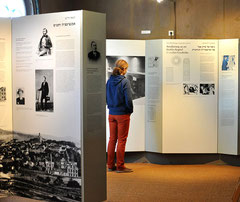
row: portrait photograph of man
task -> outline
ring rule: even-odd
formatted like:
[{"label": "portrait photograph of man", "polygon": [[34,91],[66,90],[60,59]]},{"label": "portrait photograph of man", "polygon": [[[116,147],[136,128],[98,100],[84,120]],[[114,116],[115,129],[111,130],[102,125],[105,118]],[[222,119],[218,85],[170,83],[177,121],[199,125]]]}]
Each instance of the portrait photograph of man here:
[{"label": "portrait photograph of man", "polygon": [[42,38],[41,36],[38,47],[38,55],[40,56],[44,56],[51,55],[52,43],[52,42],[48,34],[48,30],[45,28],[43,28],[42,34]]},{"label": "portrait photograph of man", "polygon": [[91,41],[91,50],[88,54],[88,56],[89,60],[94,61],[98,61],[100,59],[101,55],[99,51],[97,49],[97,45],[96,41]]},{"label": "portrait photograph of man", "polygon": [[36,98],[36,111],[51,112],[53,112],[53,108],[54,104],[53,99],[53,70],[36,70],[35,73],[35,80]]}]

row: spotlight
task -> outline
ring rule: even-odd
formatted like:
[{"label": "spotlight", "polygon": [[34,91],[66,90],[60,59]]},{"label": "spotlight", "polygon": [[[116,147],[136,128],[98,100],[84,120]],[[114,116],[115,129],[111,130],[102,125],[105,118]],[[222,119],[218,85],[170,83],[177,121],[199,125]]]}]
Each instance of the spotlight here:
[{"label": "spotlight", "polygon": [[160,3],[164,0],[157,0],[158,3]]}]

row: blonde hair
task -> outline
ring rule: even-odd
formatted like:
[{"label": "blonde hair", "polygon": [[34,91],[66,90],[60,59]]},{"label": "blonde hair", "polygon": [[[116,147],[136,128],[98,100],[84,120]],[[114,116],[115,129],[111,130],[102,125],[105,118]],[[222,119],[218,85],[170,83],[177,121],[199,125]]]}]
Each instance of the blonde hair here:
[{"label": "blonde hair", "polygon": [[128,63],[124,60],[121,59],[116,62],[116,66],[113,70],[113,73],[112,73],[114,76],[121,75],[124,71],[125,70],[128,68]]}]

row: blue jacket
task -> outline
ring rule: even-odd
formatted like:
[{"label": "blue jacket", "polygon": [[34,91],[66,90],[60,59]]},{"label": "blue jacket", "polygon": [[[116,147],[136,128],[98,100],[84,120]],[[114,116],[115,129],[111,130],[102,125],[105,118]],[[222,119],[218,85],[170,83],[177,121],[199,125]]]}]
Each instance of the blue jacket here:
[{"label": "blue jacket", "polygon": [[130,82],[126,77],[121,75],[115,76],[111,75],[111,76],[107,82],[106,87],[107,100],[107,104],[109,109],[109,114],[114,115],[118,115],[131,114],[133,111],[133,107],[131,89]]}]

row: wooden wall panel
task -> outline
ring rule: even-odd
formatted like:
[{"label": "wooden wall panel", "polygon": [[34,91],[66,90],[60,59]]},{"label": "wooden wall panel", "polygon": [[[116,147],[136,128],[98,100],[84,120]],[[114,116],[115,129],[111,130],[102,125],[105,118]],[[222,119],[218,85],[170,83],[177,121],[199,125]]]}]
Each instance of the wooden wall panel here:
[{"label": "wooden wall panel", "polygon": [[240,38],[240,1],[238,0],[225,0],[225,20],[224,24],[225,34],[225,38]]},{"label": "wooden wall panel", "polygon": [[196,38],[200,39],[205,38],[209,39],[222,38],[224,37],[224,28],[223,24],[224,20],[223,7],[223,0],[203,0],[199,1],[193,0],[178,0],[177,3],[177,38],[182,38],[186,39],[187,38],[191,39],[192,38]]},{"label": "wooden wall panel", "polygon": [[[166,0],[159,4],[154,0],[39,0],[40,4],[40,12],[43,13],[56,12],[72,10],[78,10],[82,9],[105,13],[107,14],[107,38],[112,39],[146,39],[169,38],[168,34],[168,30],[174,30],[175,23],[174,10],[173,4],[170,0]],[[185,39],[189,38],[202,39],[240,38],[240,0],[176,0],[176,17],[177,21],[176,25],[177,33],[176,37]],[[141,30],[152,30],[152,35],[140,35]]]}]

